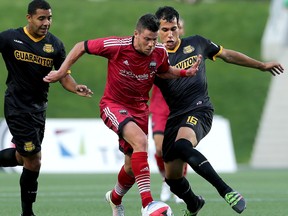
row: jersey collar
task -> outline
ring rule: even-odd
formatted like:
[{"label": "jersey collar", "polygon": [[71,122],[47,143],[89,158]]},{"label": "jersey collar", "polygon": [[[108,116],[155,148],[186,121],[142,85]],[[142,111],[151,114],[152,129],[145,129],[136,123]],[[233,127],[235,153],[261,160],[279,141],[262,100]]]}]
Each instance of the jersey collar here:
[{"label": "jersey collar", "polygon": [[29,38],[35,42],[38,42],[42,40],[45,36],[45,35],[39,38],[36,38],[34,37],[28,32],[27,27],[26,25],[24,28],[23,26],[23,29],[25,33]]},{"label": "jersey collar", "polygon": [[175,53],[177,51],[181,44],[181,40],[182,39],[178,38],[178,45],[172,50],[167,49],[167,52],[170,53]]}]

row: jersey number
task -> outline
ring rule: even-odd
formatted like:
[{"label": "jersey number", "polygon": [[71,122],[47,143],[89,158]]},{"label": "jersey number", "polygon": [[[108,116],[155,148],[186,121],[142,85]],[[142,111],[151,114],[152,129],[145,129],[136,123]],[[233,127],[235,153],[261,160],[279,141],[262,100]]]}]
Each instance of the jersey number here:
[{"label": "jersey number", "polygon": [[195,125],[197,124],[198,120],[197,118],[193,116],[189,116],[187,120],[187,124],[188,123]]}]

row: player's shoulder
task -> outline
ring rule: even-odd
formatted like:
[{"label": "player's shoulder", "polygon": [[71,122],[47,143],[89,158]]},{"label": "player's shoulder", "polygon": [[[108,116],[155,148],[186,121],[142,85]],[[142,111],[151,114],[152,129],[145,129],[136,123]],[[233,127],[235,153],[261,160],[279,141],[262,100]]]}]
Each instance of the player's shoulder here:
[{"label": "player's shoulder", "polygon": [[45,37],[46,42],[53,44],[55,44],[59,46],[63,46],[63,43],[61,39],[52,33],[50,32],[48,32]]},{"label": "player's shoulder", "polygon": [[196,35],[198,34],[194,35],[193,35],[181,38],[182,41],[191,41],[204,40],[208,40],[206,38],[200,35]]},{"label": "player's shoulder", "polygon": [[11,35],[19,34],[21,31],[21,29],[23,33],[23,28],[10,28],[5,30],[1,32],[0,33],[2,35],[10,35],[13,34]]},{"label": "player's shoulder", "polygon": [[125,45],[129,45],[131,44],[133,40],[132,36],[111,36],[103,38],[104,43],[112,45],[121,45],[121,46]]},{"label": "player's shoulder", "polygon": [[157,52],[166,54],[167,52],[165,47],[164,44],[163,44],[159,42],[157,42],[155,46],[154,52]]}]

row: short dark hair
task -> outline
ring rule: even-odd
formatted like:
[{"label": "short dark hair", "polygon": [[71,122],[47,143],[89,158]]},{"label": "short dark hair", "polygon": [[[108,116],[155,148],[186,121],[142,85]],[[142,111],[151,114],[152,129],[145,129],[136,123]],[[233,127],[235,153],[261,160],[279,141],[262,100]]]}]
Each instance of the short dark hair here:
[{"label": "short dark hair", "polygon": [[148,13],[140,17],[137,23],[136,27],[137,31],[141,32],[142,30],[147,29],[153,32],[157,32],[159,30],[160,24],[160,23],[157,17],[153,14]]},{"label": "short dark hair", "polygon": [[165,20],[169,22],[172,22],[175,17],[177,20],[177,24],[179,21],[179,14],[173,7],[169,6],[165,6],[163,7],[159,7],[155,14],[158,19],[161,20],[161,19]]},{"label": "short dark hair", "polygon": [[51,9],[51,8],[48,2],[44,0],[33,0],[29,3],[28,8],[28,14],[32,15],[35,14],[37,9],[42,9],[47,10]]}]

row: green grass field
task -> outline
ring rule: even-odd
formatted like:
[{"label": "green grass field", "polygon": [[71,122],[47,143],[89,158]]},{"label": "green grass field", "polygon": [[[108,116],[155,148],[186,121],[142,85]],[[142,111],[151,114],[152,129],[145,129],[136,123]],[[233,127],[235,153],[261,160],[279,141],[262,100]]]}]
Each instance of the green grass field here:
[{"label": "green grass field", "polygon": [[[113,187],[115,183],[116,174],[67,174],[63,175],[59,174],[42,174],[39,180],[39,189],[37,201],[35,205],[35,214],[42,216],[107,216],[112,215],[110,207],[104,200],[105,193]],[[241,168],[237,173],[229,174],[226,173],[221,175],[223,179],[233,187],[241,192],[246,199],[247,203],[247,209],[240,215],[247,216],[287,216],[288,190],[287,186],[288,174],[287,170],[253,170]],[[204,196],[206,200],[206,204],[198,215],[201,216],[224,216],[237,215],[217,193],[213,187],[197,175],[190,173],[188,178],[195,192]],[[12,174],[0,172],[0,216],[8,216],[19,215],[20,210],[19,185],[19,174]],[[136,184],[125,197],[123,201],[126,211],[126,216],[140,216],[140,199],[137,191]],[[154,199],[159,199],[161,181],[158,174],[152,174],[151,187]],[[181,216],[181,209],[185,208],[184,204],[176,204],[173,202],[167,202],[171,207],[176,216]]]}]

